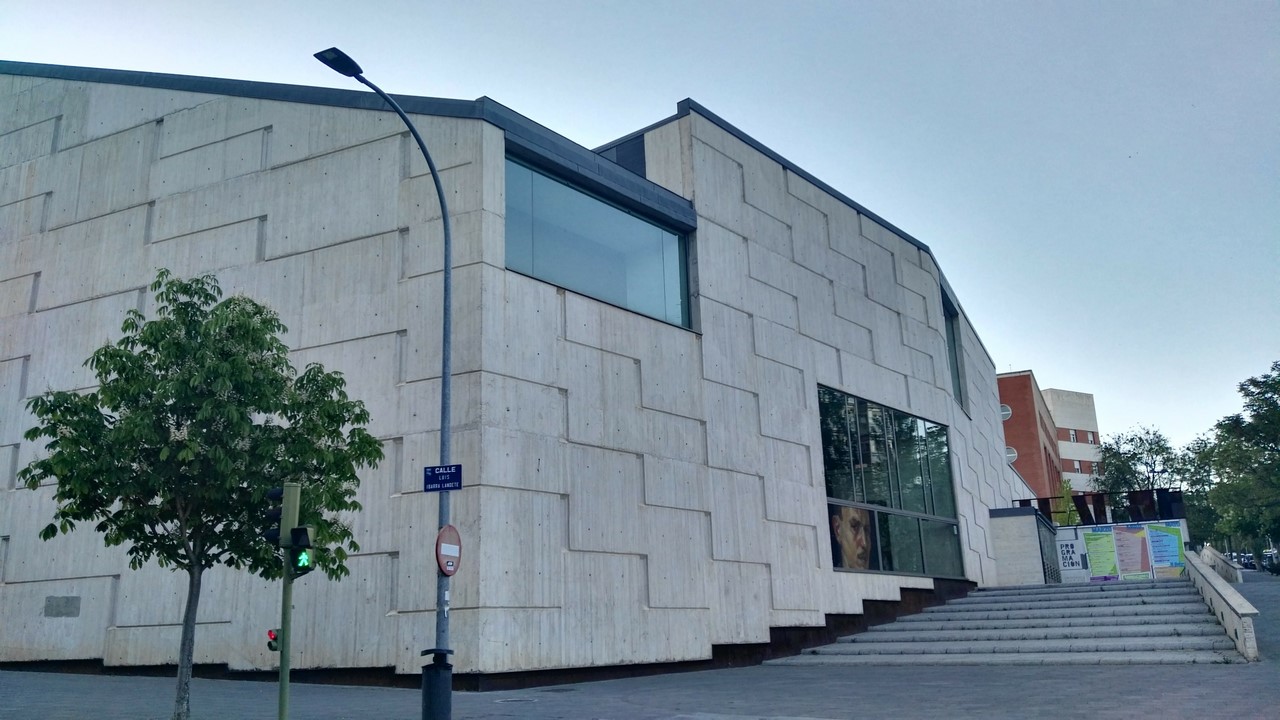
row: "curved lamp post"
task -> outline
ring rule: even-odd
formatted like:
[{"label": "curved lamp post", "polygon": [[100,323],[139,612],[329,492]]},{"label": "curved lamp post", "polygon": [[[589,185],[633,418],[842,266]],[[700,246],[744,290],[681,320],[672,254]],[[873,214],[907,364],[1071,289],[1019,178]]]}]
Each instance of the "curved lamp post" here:
[{"label": "curved lamp post", "polygon": [[[439,465],[450,465],[451,369],[451,342],[452,246],[450,224],[445,195],[437,169],[419,132],[400,106],[387,94],[363,76],[361,67],[350,57],[335,47],[316,53],[315,57],[328,67],[367,86],[380,96],[401,118],[417,143],[426,161],[434,182],[442,215],[443,229],[443,270],[440,431]],[[426,720],[450,720],[451,709],[452,666],[447,660],[452,651],[449,647],[449,597],[450,577],[437,570],[437,583],[435,648],[422,651],[422,655],[432,654],[432,664],[423,668],[423,698],[422,717]],[[450,524],[450,492],[444,491],[439,494],[439,528]]]}]

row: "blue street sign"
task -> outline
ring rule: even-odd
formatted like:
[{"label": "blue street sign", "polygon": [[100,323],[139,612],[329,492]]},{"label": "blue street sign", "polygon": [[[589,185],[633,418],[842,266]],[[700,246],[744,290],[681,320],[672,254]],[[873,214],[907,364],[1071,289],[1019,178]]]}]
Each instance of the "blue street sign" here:
[{"label": "blue street sign", "polygon": [[444,466],[432,466],[424,467],[424,492],[435,492],[460,490],[462,486],[462,468],[460,464]]}]

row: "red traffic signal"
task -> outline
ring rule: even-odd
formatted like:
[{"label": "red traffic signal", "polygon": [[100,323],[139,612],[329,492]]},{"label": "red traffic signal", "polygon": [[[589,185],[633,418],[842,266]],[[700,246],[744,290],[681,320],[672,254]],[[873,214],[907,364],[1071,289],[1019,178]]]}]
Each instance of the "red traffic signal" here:
[{"label": "red traffic signal", "polygon": [[268,642],[267,646],[270,651],[275,652],[279,651],[279,628],[269,629],[267,631]]}]

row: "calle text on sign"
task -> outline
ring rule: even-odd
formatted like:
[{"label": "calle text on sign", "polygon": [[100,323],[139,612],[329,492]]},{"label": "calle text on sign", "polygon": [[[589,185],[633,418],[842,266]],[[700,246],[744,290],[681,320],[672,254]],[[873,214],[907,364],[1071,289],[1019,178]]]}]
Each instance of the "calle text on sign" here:
[{"label": "calle text on sign", "polygon": [[424,467],[424,492],[436,492],[460,490],[462,486],[462,468],[460,464],[440,466],[430,466]]}]

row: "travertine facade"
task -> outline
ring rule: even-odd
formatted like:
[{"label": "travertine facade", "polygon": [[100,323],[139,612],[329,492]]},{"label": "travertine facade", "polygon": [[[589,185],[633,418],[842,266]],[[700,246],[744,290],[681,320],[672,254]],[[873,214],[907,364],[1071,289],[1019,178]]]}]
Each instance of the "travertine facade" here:
[{"label": "travertine facade", "polygon": [[[455,236],[454,461],[464,464],[465,488],[452,497],[465,548],[452,597],[456,672],[498,672],[707,658],[715,644],[768,642],[770,627],[823,625],[827,613],[859,613],[865,599],[896,599],[901,588],[931,588],[931,578],[832,571],[816,395],[819,382],[948,426],[966,576],[980,585],[997,582],[987,512],[1029,492],[1006,468],[993,363],[961,313],[962,405],[952,398],[939,271],[930,253],[767,154],[707,112],[687,102],[679,115],[643,134],[648,179],[691,201],[698,229],[690,235],[693,330],[665,324],[504,269],[504,163],[514,132],[479,116],[415,115],[448,191]],[[181,275],[214,272],[227,293],[245,293],[279,310],[298,363],[317,361],[346,374],[352,395],[365,400],[388,455],[382,467],[365,475],[354,525],[362,550],[340,584],[310,574],[295,589],[295,667],[388,667],[415,673],[433,634],[436,495],[421,492],[421,467],[435,463],[438,434],[440,215],[425,164],[396,117],[360,93],[242,83],[154,82],[153,76],[0,63],[0,107],[0,627],[0,660],[102,658],[108,665],[175,663],[184,579],[154,566],[130,572],[123,554],[88,531],[42,543],[36,535],[51,515],[50,490],[15,489],[15,473],[39,451],[20,437],[31,421],[23,402],[48,389],[83,388],[93,380],[81,361],[115,335],[127,308],[147,307],[146,285],[160,266]],[[244,669],[272,667],[262,632],[277,622],[277,588],[241,573],[217,569],[206,576],[197,636],[197,661]]]}]

